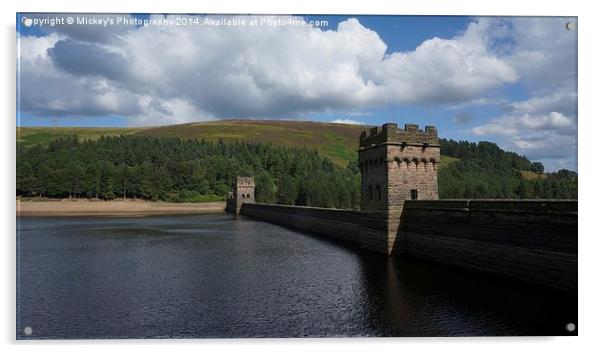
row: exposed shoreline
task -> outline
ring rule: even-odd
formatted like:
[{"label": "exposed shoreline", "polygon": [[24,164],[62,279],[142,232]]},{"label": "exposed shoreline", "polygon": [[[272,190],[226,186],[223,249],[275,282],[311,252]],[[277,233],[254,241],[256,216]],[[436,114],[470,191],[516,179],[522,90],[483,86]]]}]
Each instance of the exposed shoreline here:
[{"label": "exposed shoreline", "polygon": [[224,212],[226,202],[184,203],[157,202],[138,200],[123,200],[119,201],[115,200],[109,201],[79,199],[81,200],[64,200],[34,201],[16,200],[16,213],[17,217],[49,217],[100,216],[123,217],[174,214],[195,214],[218,213]]}]

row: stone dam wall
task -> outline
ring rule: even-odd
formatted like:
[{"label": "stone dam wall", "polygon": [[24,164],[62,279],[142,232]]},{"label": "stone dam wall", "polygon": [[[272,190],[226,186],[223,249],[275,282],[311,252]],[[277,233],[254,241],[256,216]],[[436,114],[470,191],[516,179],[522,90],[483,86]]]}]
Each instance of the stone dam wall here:
[{"label": "stone dam wall", "polygon": [[577,201],[545,200],[407,200],[404,205],[402,213],[392,219],[384,214],[353,211],[267,204],[246,204],[242,206],[241,214],[278,224],[357,244],[360,248],[377,252],[401,254],[470,270],[492,274],[573,293],[577,292]]},{"label": "stone dam wall", "polygon": [[577,292],[577,201],[528,201],[462,200],[442,201],[406,201],[395,247],[402,248],[402,252],[415,257],[482,272],[487,272],[528,282],[552,287],[570,292]]},{"label": "stone dam wall", "polygon": [[382,235],[387,233],[387,217],[381,214],[346,210],[271,204],[252,203],[244,203],[242,207],[240,213],[247,216],[277,224],[310,232],[331,238],[358,244],[362,249],[379,252],[387,252],[387,246]]}]

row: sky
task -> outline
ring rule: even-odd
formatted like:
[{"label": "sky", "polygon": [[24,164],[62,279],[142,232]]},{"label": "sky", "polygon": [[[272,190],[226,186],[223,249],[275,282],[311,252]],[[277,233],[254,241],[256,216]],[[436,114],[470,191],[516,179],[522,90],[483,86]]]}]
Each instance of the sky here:
[{"label": "sky", "polygon": [[562,169],[577,170],[577,18],[538,17],[386,16],[260,16],[238,15],[61,14],[21,13],[17,15],[18,60],[17,75],[18,103],[17,126],[152,126],[221,119],[298,119],[351,124],[379,125],[388,122],[437,126],[440,137],[476,142],[485,140],[544,164],[547,171]]}]

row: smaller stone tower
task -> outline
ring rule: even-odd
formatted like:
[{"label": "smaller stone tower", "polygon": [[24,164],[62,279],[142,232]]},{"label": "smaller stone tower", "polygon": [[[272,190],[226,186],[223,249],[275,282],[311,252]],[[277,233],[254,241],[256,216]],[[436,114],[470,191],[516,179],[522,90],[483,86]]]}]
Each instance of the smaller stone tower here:
[{"label": "smaller stone tower", "polygon": [[234,214],[239,214],[243,203],[255,203],[255,182],[253,177],[241,177],[239,176],[233,184],[233,190],[228,195],[226,207],[226,211],[236,213]]}]

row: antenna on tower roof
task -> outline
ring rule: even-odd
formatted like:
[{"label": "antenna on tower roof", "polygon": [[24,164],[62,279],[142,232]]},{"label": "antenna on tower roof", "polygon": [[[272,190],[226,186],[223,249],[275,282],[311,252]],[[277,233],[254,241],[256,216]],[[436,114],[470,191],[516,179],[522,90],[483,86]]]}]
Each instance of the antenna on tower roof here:
[{"label": "antenna on tower roof", "polygon": [[365,105],[364,104],[363,113],[364,111],[363,118],[364,126],[368,125],[367,124],[367,109]]},{"label": "antenna on tower roof", "polygon": [[394,122],[395,122],[395,97],[392,98],[393,102],[393,107],[392,105],[393,112],[391,121]]},{"label": "antenna on tower roof", "polygon": [[387,119],[390,119],[391,113],[391,98],[389,97],[387,101],[388,114]]}]

